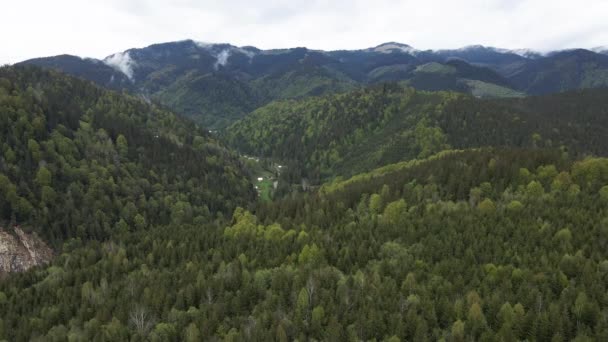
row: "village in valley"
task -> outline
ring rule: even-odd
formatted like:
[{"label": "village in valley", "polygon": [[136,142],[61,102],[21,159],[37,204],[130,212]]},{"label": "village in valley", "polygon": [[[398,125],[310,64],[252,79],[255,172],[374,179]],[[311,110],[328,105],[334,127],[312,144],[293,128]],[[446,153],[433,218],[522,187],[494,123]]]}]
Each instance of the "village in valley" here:
[{"label": "village in valley", "polygon": [[252,181],[259,197],[263,200],[271,200],[273,195],[279,184],[279,177],[284,166],[266,159],[261,159],[258,157],[243,155],[242,157],[253,172],[252,173]]}]

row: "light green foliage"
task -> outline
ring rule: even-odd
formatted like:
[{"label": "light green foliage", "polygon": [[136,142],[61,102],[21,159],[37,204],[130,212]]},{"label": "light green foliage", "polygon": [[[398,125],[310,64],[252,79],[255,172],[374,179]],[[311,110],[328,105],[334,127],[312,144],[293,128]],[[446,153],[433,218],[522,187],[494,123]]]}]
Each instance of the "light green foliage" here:
[{"label": "light green foliage", "polygon": [[[41,158],[41,153],[40,146],[37,141],[33,139],[29,139],[28,142],[28,150],[32,157],[33,161],[37,163],[40,162]],[[14,158],[13,157],[13,161],[8,160],[10,161],[8,162],[14,162]]]},{"label": "light green foliage", "polygon": [[184,341],[189,342],[196,342],[201,341],[200,331],[199,330],[195,323],[190,323],[184,332]]},{"label": "light green foliage", "polygon": [[[235,156],[209,137],[199,128],[171,113],[130,96],[97,88],[88,82],[68,77],[56,72],[24,67],[2,67],[0,73],[0,93],[5,94],[0,101],[0,138],[4,161],[0,183],[0,219],[32,228],[58,248],[64,239],[79,238],[86,240],[111,238],[116,226],[125,234],[125,225],[139,229],[175,222],[181,224],[193,222],[194,218],[210,220],[230,212],[238,205],[248,203],[254,195],[244,170]],[[194,136],[204,137],[205,143],[195,152],[190,143]],[[130,145],[137,146],[137,153],[129,153]],[[214,165],[206,163],[208,157],[216,160]]]},{"label": "light green foliage", "polygon": [[453,338],[454,341],[464,341],[465,337],[465,323],[459,320],[452,325],[451,334]]},{"label": "light green foliage", "polygon": [[524,208],[523,204],[519,201],[517,200],[513,200],[508,204],[507,209],[512,212],[516,213],[520,211]]},{"label": "light green foliage", "polygon": [[402,223],[402,219],[407,213],[407,205],[403,199],[393,202],[389,203],[384,210],[382,216],[382,220],[385,224],[392,225],[397,225]]},{"label": "light green foliage", "polygon": [[572,175],[575,179],[582,183],[582,185],[589,188],[596,189],[608,183],[608,158],[588,158],[579,162],[578,162],[573,166]]},{"label": "light green foliage", "polygon": [[317,306],[313,309],[312,314],[312,322],[313,326],[316,326],[320,328],[324,321],[325,317],[325,311],[322,306]]},{"label": "light green foliage", "polygon": [[322,252],[316,244],[308,245],[307,243],[303,248],[298,257],[298,262],[303,265],[307,264],[313,266],[318,266],[322,261]]},{"label": "light green foliage", "polygon": [[604,186],[599,190],[599,194],[601,199],[606,202],[608,202],[608,185],[605,186]]},{"label": "light green foliage", "polygon": [[43,187],[46,186],[50,186],[52,181],[52,177],[51,173],[46,167],[42,166],[37,170],[35,181],[39,186]]},{"label": "light green foliage", "polygon": [[[449,152],[426,160],[390,167],[332,185],[332,191],[301,195],[255,206],[255,212],[241,208],[234,210],[233,218],[196,224],[174,223],[160,227],[149,221],[144,229],[126,229],[107,243],[71,241],[52,266],[0,283],[0,290],[7,298],[0,301],[0,308],[16,307],[3,317],[4,339],[25,341],[33,332],[61,340],[65,334],[85,340],[99,334],[113,340],[127,340],[146,335],[149,340],[306,340],[311,339],[404,340],[515,340],[551,338],[557,333],[546,328],[558,324],[572,328],[558,331],[563,341],[587,336],[601,340],[606,332],[600,323],[606,294],[602,285],[605,274],[605,205],[596,191],[581,185],[575,202],[567,193],[548,193],[543,201],[531,200],[527,185],[539,176],[535,173],[522,180],[519,169],[555,170],[541,182],[548,183],[572,174],[572,164],[560,163],[561,154],[548,151],[520,151],[513,153],[489,150]],[[137,304],[149,309],[144,317],[151,320],[139,332],[127,317]],[[122,226],[142,215],[136,204],[121,211]],[[64,305],[92,309],[62,313]],[[10,180],[0,178],[0,190],[11,189]],[[35,293],[20,285],[27,280],[38,289]],[[476,192],[480,202],[472,207],[469,201]],[[377,194],[378,205],[370,205],[370,194]],[[276,321],[272,319],[277,312],[283,319]],[[579,184],[574,176],[569,187]],[[511,167],[500,170],[501,162]],[[423,312],[435,313],[428,319]],[[40,318],[23,320],[23,316]]]},{"label": "light green foliage", "polygon": [[280,225],[275,223],[265,228],[264,238],[275,243],[281,240],[285,234],[285,232],[281,227]]},{"label": "light green foliage", "polygon": [[191,223],[193,218],[193,208],[189,202],[182,201],[178,201],[172,205],[171,210],[171,216],[172,222],[177,223]]},{"label": "light green foliage", "polygon": [[571,242],[572,238],[572,234],[571,232],[568,228],[564,228],[555,233],[555,234],[553,238],[557,243],[563,246],[569,246]]},{"label": "light green foliage", "polygon": [[556,176],[551,184],[551,187],[553,191],[566,191],[572,184],[572,179],[570,174],[566,172],[561,172]]},{"label": "light green foliage", "polygon": [[544,193],[544,188],[540,182],[536,181],[532,181],[527,185],[526,189],[527,195],[532,198],[537,198],[541,197]]},{"label": "light green foliage", "polygon": [[430,156],[436,153],[450,148],[447,142],[447,138],[439,127],[429,127],[427,120],[422,119],[416,126],[414,133],[415,138],[420,150],[418,158],[422,159]]},{"label": "light green foliage", "polygon": [[128,151],[128,144],[127,140],[124,135],[121,134],[117,136],[116,142],[116,146],[119,154],[123,157],[127,157]]},{"label": "light green foliage", "polygon": [[486,98],[520,98],[525,96],[525,93],[506,87],[490,83],[477,80],[465,80],[466,85],[470,88],[471,94],[477,97]]},{"label": "light green foliage", "polygon": [[484,199],[483,201],[478,204],[478,208],[482,213],[487,214],[491,214],[495,212],[496,210],[496,206],[492,200],[490,199]]},{"label": "light green foliage", "polygon": [[441,110],[443,104],[458,99],[458,95],[425,93],[389,85],[384,85],[364,90],[297,101],[274,102],[260,108],[227,129],[226,137],[233,146],[248,154],[275,158],[281,160],[294,162],[292,169],[315,181],[338,175],[350,175],[358,171],[365,171],[393,162],[428,156],[448,147],[447,137],[438,126],[435,117],[435,110]]},{"label": "light green foliage", "polygon": [[[316,191],[256,202],[251,184],[232,155],[204,132],[188,126],[177,117],[137,101],[69,80],[39,92],[35,87],[54,74],[41,74],[42,80],[0,71],[0,96],[3,154],[12,149],[15,163],[4,162],[0,175],[0,211],[4,221],[28,222],[23,226],[56,241],[56,257],[50,264],[0,280],[0,340],[117,341],[273,341],[343,341],[486,341],[607,340],[608,331],[604,318],[608,301],[606,283],[608,230],[601,157],[574,162],[559,150],[539,149],[483,148],[442,152],[423,160],[402,161],[351,178],[340,178]],[[352,163],[348,150],[371,136],[387,136],[386,145],[369,144],[373,156],[380,146],[392,146],[397,156],[417,156],[414,131],[424,112],[426,128],[440,127],[454,147],[500,141],[503,130],[490,130],[472,117],[494,114],[479,101],[453,103],[449,95],[412,94],[402,89],[386,98],[382,85],[372,93],[361,92],[361,106],[341,107],[327,102],[300,136],[276,135],[292,142],[294,159],[308,139],[328,137],[327,145],[313,151],[308,162],[336,171],[327,162]],[[67,107],[79,109],[45,117],[31,95],[59,93],[66,86],[77,100]],[[361,113],[360,122],[325,126],[324,119],[333,120],[350,111]],[[530,131],[512,128],[507,138],[529,142]],[[37,163],[31,156],[28,139],[39,142],[41,157]],[[45,130],[31,128],[30,114],[45,118]],[[119,152],[119,133],[128,141],[126,154]],[[500,114],[508,118],[511,102],[506,101]],[[537,127],[544,138],[552,135],[541,124]],[[367,115],[380,115],[369,128]],[[471,134],[457,134],[465,122]],[[43,166],[51,174],[35,179]],[[422,110],[408,115],[407,106]],[[459,115],[441,116],[445,109]],[[527,100],[513,100],[526,108]],[[525,119],[535,123],[533,111]],[[400,108],[403,97],[410,103]]]},{"label": "light green foliage", "polygon": [[435,62],[431,62],[431,63],[424,64],[417,67],[415,71],[417,72],[428,73],[436,73],[449,74],[453,74],[457,72],[455,68],[451,66]]},{"label": "light green foliage", "polygon": [[378,214],[382,211],[383,203],[381,195],[377,194],[372,194],[372,196],[370,196],[369,205],[371,212]]},{"label": "light green foliage", "polygon": [[301,319],[306,320],[308,319],[310,307],[309,296],[307,291],[304,287],[298,292],[296,307],[297,313]]},{"label": "light green foliage", "polygon": [[138,229],[142,229],[146,227],[146,222],[145,218],[141,214],[137,214],[134,218],[134,223],[136,228]]},{"label": "light green foliage", "polygon": [[235,224],[225,229],[225,235],[229,237],[236,237],[240,235],[251,235],[255,236],[257,233],[257,217],[241,208],[237,208],[234,213],[233,218]]},{"label": "light green foliage", "polygon": [[[230,238],[255,238],[264,239],[273,243],[277,243],[284,239],[287,236],[295,236],[295,231],[291,230],[287,231],[283,230],[279,224],[275,223],[268,226],[261,225],[257,223],[257,217],[249,212],[241,208],[237,208],[233,216],[235,223],[231,226],[225,228],[224,235]],[[305,232],[301,232],[301,234],[306,234]]]}]

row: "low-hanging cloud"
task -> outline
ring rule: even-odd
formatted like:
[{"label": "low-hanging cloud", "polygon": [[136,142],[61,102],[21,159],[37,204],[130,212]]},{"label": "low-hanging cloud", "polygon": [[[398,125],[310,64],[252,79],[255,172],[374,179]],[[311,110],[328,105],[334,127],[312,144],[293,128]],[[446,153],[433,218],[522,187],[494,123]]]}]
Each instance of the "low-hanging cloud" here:
[{"label": "low-hanging cloud", "polygon": [[119,52],[121,53],[116,53],[104,59],[104,63],[110,66],[126,75],[130,80],[133,80],[133,72],[134,74],[133,68],[137,65],[131,58],[129,52]]},{"label": "low-hanging cloud", "polygon": [[251,60],[256,54],[255,52],[251,51],[238,47],[231,46],[227,48],[224,48],[218,51],[218,44],[216,44],[198,41],[193,41],[197,46],[208,51],[212,56],[216,58],[214,65],[215,70],[218,70],[220,66],[224,67],[228,65],[229,59],[232,54],[237,53],[242,54],[246,56]]},{"label": "low-hanging cloud", "polygon": [[228,49],[224,49],[226,50],[222,50],[217,56],[217,60],[214,66],[216,70],[219,69],[219,66],[226,66],[228,62],[228,58],[230,57],[231,53],[232,52]]}]

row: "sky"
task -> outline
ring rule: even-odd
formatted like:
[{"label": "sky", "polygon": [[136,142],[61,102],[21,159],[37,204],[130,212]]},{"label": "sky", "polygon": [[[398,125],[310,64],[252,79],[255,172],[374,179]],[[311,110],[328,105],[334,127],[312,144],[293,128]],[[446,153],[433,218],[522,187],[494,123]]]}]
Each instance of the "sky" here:
[{"label": "sky", "polygon": [[608,45],[608,0],[591,0],[579,1],[574,4],[571,0],[332,0],[132,0],[2,0],[0,13],[0,64],[13,63],[27,59],[67,53],[83,57],[102,58],[116,52],[157,43],[187,39],[212,43],[229,43],[240,46],[251,45],[262,49],[296,47],[330,50],[367,48],[391,41],[408,44],[418,49],[456,48],[477,44],[511,49],[528,48],[543,51],[577,48],[590,48]]}]

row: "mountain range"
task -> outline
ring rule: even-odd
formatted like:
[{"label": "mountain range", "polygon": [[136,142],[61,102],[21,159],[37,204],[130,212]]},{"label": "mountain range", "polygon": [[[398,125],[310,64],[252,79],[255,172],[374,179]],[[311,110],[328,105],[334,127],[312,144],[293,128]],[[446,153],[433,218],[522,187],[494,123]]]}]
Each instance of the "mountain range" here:
[{"label": "mountain range", "polygon": [[[394,42],[367,50],[322,52],[300,48],[274,51],[184,41],[125,51],[101,60],[64,56],[26,61],[73,75],[28,64],[0,68],[0,341],[608,341],[608,157],[608,93],[601,88],[606,56],[593,51],[575,50],[545,54],[477,47],[448,51],[421,51]],[[204,123],[205,129],[166,107]]]},{"label": "mountain range", "polygon": [[418,50],[408,45],[390,42],[369,49],[328,51],[314,50],[301,47],[286,49],[262,50],[251,46],[239,47],[228,44],[211,44],[188,40],[153,45],[139,49],[131,49],[111,55],[101,60],[65,55],[27,60],[19,64],[30,64],[56,69],[94,82],[108,88],[128,91],[168,107],[191,118],[210,129],[223,128],[256,109],[275,100],[299,98],[345,92],[376,83],[397,82],[422,90],[449,90],[473,94],[478,97],[517,97],[608,86],[608,51],[602,47],[590,50],[578,49],[542,53],[529,50],[509,50],[477,45],[451,50]]}]

